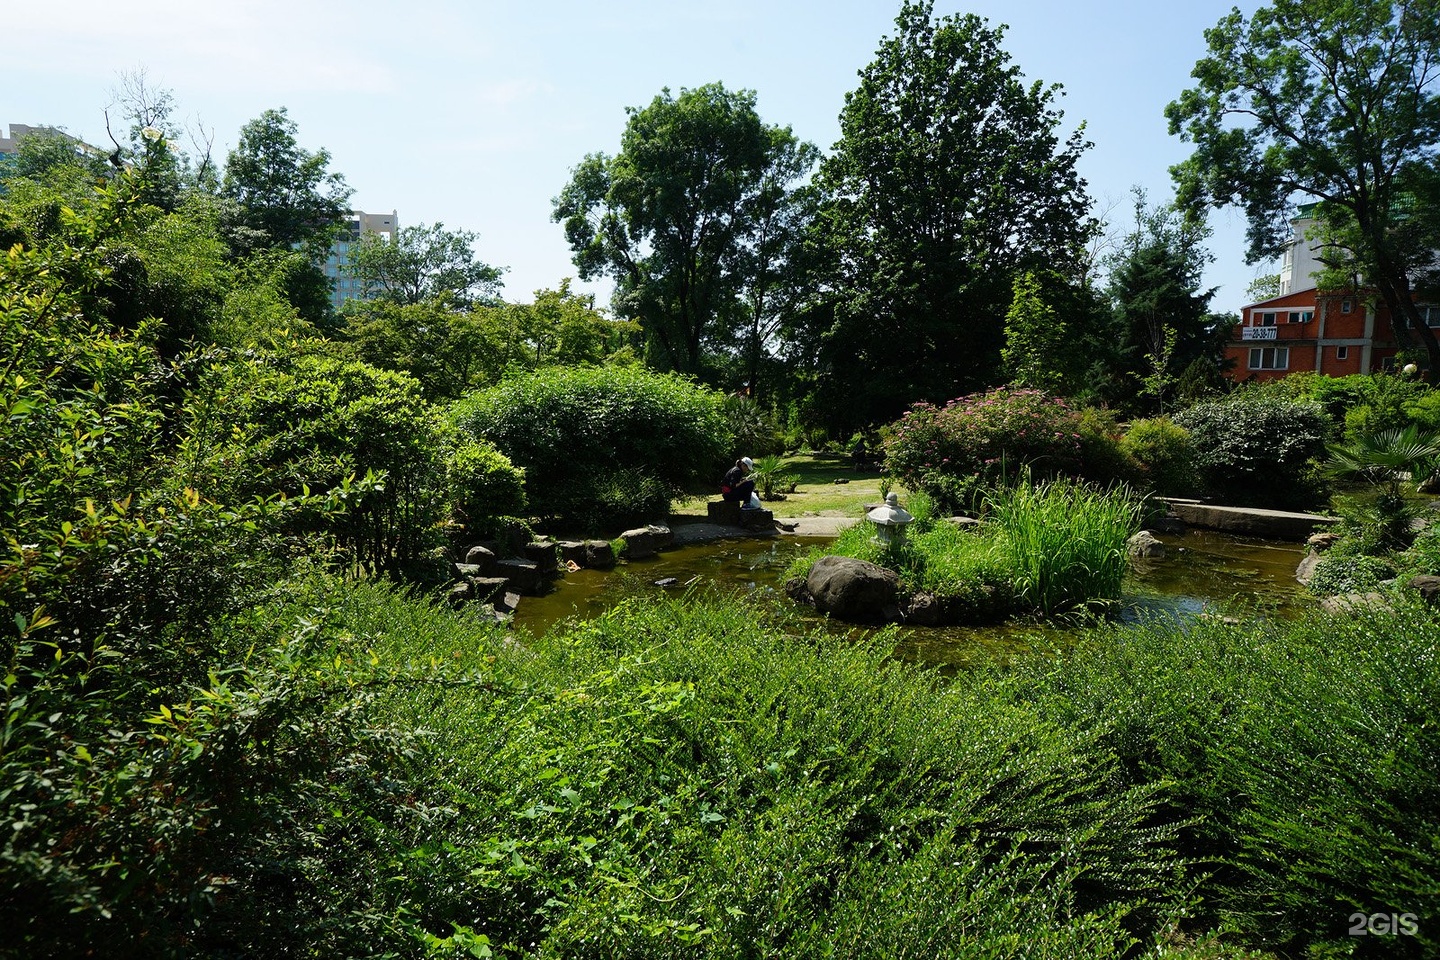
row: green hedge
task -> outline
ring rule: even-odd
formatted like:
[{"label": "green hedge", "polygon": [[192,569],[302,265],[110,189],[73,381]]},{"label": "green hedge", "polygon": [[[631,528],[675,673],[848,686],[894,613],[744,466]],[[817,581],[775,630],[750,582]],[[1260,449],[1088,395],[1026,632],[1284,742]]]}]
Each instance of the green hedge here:
[{"label": "green hedge", "polygon": [[452,419],[466,435],[491,442],[524,471],[531,513],[583,525],[597,532],[612,532],[615,527],[664,517],[671,499],[700,484],[715,484],[731,451],[732,433],[726,419],[723,396],[683,378],[632,367],[594,367],[586,368],[551,368],[510,379],[455,404]]}]

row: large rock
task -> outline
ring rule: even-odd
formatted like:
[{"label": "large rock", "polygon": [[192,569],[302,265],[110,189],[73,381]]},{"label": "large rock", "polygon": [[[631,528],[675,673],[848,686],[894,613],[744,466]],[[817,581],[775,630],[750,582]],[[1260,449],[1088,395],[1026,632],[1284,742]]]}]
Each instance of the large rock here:
[{"label": "large rock", "polygon": [[1127,551],[1130,556],[1146,559],[1163,559],[1166,555],[1166,546],[1148,530],[1140,530],[1127,540]]},{"label": "large rock", "polygon": [[1407,581],[1406,586],[1411,589],[1417,591],[1427,604],[1434,606],[1440,603],[1440,576],[1425,574],[1420,574],[1412,577]]},{"label": "large rock", "polygon": [[464,563],[470,565],[476,566],[482,569],[481,575],[488,575],[493,568],[497,558],[495,544],[478,544],[470,547],[466,552]]},{"label": "large rock", "polygon": [[571,564],[583,568],[607,570],[613,568],[617,562],[614,549],[610,541],[598,540],[562,541],[558,544],[562,563]]},{"label": "large rock", "polygon": [[667,526],[651,524],[647,526],[626,531],[620,535],[625,542],[624,555],[627,559],[639,559],[652,556],[660,550],[669,547],[673,540],[673,533]]},{"label": "large rock", "polygon": [[1385,596],[1378,592],[1372,591],[1362,593],[1358,592],[1329,596],[1322,599],[1319,606],[1329,615],[1340,616],[1361,614],[1369,610],[1389,610],[1389,605]]},{"label": "large rock", "polygon": [[1294,542],[1304,542],[1314,532],[1337,522],[1337,518],[1311,514],[1266,509],[1205,504],[1194,501],[1171,499],[1169,503],[1172,512],[1187,525],[1251,536]]},{"label": "large rock", "polygon": [[559,548],[557,543],[548,539],[529,541],[523,546],[522,553],[525,558],[536,564],[542,576],[556,576],[559,572]]},{"label": "large rock", "polygon": [[499,560],[495,565],[494,572],[497,577],[505,579],[506,590],[524,595],[538,595],[544,589],[544,575],[537,565],[532,561],[515,558]]},{"label": "large rock", "polygon": [[740,502],[720,500],[707,502],[707,518],[709,522],[748,529],[772,529],[774,524],[774,516],[772,511],[763,508],[757,509],[744,508]]},{"label": "large rock", "polygon": [[896,619],[899,614],[897,600],[899,589],[899,576],[892,571],[865,561],[839,556],[826,556],[819,559],[812,567],[805,582],[805,588],[818,610],[843,620],[859,622],[876,622]]}]

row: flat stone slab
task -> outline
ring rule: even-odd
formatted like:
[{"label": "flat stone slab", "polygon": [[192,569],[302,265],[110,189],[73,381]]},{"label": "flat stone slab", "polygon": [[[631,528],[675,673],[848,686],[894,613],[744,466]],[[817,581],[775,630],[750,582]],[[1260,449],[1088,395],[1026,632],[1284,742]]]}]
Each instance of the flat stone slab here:
[{"label": "flat stone slab", "polygon": [[1187,525],[1264,538],[1304,543],[1317,529],[1323,529],[1337,522],[1338,518],[1305,513],[1243,507],[1211,505],[1192,501],[1170,500],[1170,508],[1175,515]]}]

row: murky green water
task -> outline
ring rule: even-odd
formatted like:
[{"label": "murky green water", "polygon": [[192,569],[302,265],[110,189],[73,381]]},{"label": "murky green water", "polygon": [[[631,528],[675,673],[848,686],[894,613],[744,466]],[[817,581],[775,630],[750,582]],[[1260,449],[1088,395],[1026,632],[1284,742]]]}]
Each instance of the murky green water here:
[{"label": "murky green water", "polygon": [[[1261,612],[1266,615],[1291,616],[1311,603],[1292,576],[1305,550],[1300,546],[1197,530],[1185,534],[1161,536],[1170,553],[1163,561],[1133,561],[1120,618],[1132,621],[1150,616],[1193,617],[1205,612]],[[545,597],[523,597],[514,623],[539,635],[567,617],[593,618],[624,598],[671,594],[711,586],[742,593],[759,592],[789,604],[779,589],[779,577],[797,554],[828,544],[826,539],[788,537],[771,539],[733,539],[681,547],[648,559],[624,563],[611,572],[583,570],[565,575]],[[1064,648],[1073,634],[1062,625],[1016,623],[984,627],[896,628],[896,655],[904,659],[951,666]],[[827,628],[848,633],[862,633],[864,628],[832,623]],[[824,619],[801,610],[803,618],[822,624]]]}]

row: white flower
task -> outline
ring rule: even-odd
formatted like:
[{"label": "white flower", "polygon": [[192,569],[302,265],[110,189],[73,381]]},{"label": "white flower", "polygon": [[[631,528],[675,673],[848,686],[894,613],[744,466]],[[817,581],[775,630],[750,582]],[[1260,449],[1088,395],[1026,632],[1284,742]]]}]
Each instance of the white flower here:
[{"label": "white flower", "polygon": [[141,131],[141,135],[146,139],[152,141],[160,141],[163,137],[163,133],[159,128],[152,126],[145,126]]}]

